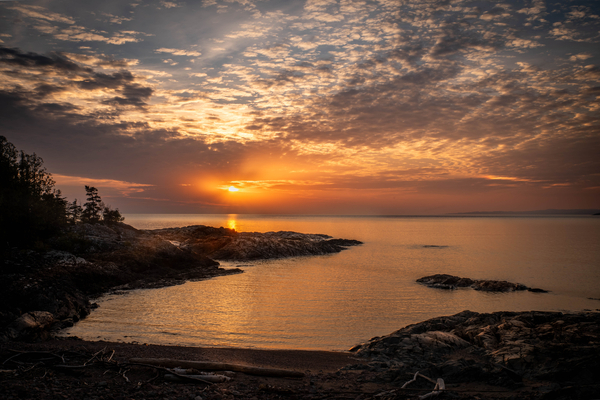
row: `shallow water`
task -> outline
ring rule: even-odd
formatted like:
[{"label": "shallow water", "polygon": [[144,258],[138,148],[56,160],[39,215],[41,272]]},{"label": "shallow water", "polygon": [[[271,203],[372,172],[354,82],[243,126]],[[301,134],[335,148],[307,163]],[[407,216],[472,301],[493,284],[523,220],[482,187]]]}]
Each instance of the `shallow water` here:
[{"label": "shallow water", "polygon": [[[288,230],[306,233],[325,233],[335,237],[362,240],[364,244],[332,255],[246,263],[221,263],[225,267],[241,266],[245,273],[160,289],[134,291],[121,295],[108,295],[99,301],[100,307],[86,319],[64,333],[86,339],[197,346],[219,346],[343,350],[372,337],[387,334],[404,326],[436,316],[452,314],[467,309],[478,312],[541,310],[573,311],[600,308],[600,293],[600,219],[589,217],[356,217],[216,215],[126,215],[126,222],[141,229],[199,224],[230,227],[242,231],[269,231]],[[415,282],[417,278],[436,273],[445,273],[478,279],[506,280],[549,290],[547,294],[526,292],[488,293],[465,289],[449,291],[428,288]]]}]

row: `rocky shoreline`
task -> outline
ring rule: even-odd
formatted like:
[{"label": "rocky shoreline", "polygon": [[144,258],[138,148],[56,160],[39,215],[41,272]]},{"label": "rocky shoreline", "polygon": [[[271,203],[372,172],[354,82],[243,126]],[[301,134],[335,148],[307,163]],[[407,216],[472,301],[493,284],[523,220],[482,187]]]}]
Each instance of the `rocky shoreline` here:
[{"label": "rocky shoreline", "polygon": [[[124,224],[102,225],[77,225],[43,251],[14,251],[3,258],[0,286],[0,321],[2,328],[0,339],[0,394],[2,398],[127,399],[168,398],[197,399],[325,399],[406,399],[429,395],[457,399],[592,399],[600,390],[600,313],[520,312],[500,312],[488,314],[464,311],[455,315],[433,318],[356,346],[348,352],[274,351],[241,349],[209,349],[82,341],[77,339],[51,339],[51,331],[71,325],[85,317],[94,306],[92,299],[110,290],[160,287],[227,274],[240,273],[238,269],[223,270],[215,260],[244,260],[335,253],[361,242],[315,235],[290,232],[240,233],[227,229],[201,226],[141,231]],[[160,367],[136,364],[131,360],[148,357],[233,362],[251,366],[284,368],[301,372],[301,378],[255,377],[242,373],[222,383],[212,384],[184,381],[174,384]],[[425,284],[507,291],[528,289],[522,285],[499,281],[479,281],[446,275],[421,278]],[[433,391],[435,381],[444,383],[445,392]]]},{"label": "rocky shoreline", "polygon": [[199,226],[153,230],[139,230],[123,223],[106,224],[79,224],[71,227],[60,236],[49,242],[49,247],[38,251],[13,249],[3,254],[0,285],[0,341],[21,339],[26,340],[48,339],[52,332],[72,325],[89,314],[94,307],[93,299],[112,290],[165,287],[186,282],[242,272],[239,268],[222,269],[217,259],[238,261],[299,256],[318,255],[339,252],[350,246],[359,245],[358,241],[332,238],[326,235],[304,234],[292,232],[240,233],[230,229]]},{"label": "rocky shoreline", "polygon": [[[374,338],[346,352],[181,347],[83,341],[70,338],[39,342],[0,342],[0,394],[6,399],[34,398],[45,399],[164,399],[331,399],[382,400],[429,398],[425,396],[448,399],[521,399],[538,400],[596,399],[600,388],[600,313],[590,312],[568,314],[557,312],[512,312],[480,313],[465,311],[454,315],[435,318],[405,327],[386,336]],[[277,368],[296,372],[293,378],[226,372],[228,378],[217,384],[182,379],[175,382],[165,368],[140,363],[139,358],[160,358],[241,365],[250,368],[268,369]],[[436,392],[431,381],[443,382],[444,391]]]}]

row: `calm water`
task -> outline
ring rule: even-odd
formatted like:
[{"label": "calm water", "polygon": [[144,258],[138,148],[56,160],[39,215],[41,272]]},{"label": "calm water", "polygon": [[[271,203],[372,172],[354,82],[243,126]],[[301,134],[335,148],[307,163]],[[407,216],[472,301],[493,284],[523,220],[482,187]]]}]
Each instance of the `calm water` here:
[{"label": "calm water", "polygon": [[[99,300],[100,307],[86,319],[64,333],[86,339],[195,346],[234,346],[238,347],[343,350],[372,337],[388,334],[404,326],[436,316],[452,314],[466,309],[482,312],[501,311],[548,310],[571,311],[600,308],[600,293],[600,219],[591,217],[336,217],[221,215],[126,215],[126,222],[138,228],[149,229],[197,224],[229,227],[241,231],[268,231],[289,230],[307,233],[324,233],[337,237],[362,240],[365,244],[333,255],[255,262],[242,264],[243,274],[224,277],[160,289],[132,291],[122,295],[110,295]],[[492,294],[466,289],[451,291],[431,289],[414,282],[417,278],[436,273],[445,273],[478,279],[506,280],[551,290],[546,294],[525,292]],[[241,263],[221,263],[225,267],[236,267]],[[426,245],[448,246],[438,248]]]}]

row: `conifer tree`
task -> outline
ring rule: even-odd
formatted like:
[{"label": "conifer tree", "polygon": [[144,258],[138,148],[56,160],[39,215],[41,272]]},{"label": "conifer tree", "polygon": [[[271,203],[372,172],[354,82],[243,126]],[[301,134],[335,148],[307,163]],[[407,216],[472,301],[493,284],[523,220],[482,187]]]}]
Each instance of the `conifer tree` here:
[{"label": "conifer tree", "polygon": [[43,240],[57,233],[66,222],[66,201],[58,190],[54,190],[54,182],[51,176],[43,166],[43,160],[35,154],[30,155],[16,149],[4,136],[0,136],[0,248],[13,246],[30,245],[39,240]]},{"label": "conifer tree", "polygon": [[83,210],[82,206],[78,203],[76,198],[73,202],[69,203],[67,207],[68,211],[68,222],[72,224],[75,224],[81,222],[82,218]]},{"label": "conifer tree", "polygon": [[110,206],[105,206],[102,212],[103,214],[103,219],[105,223],[115,223],[124,221],[125,218],[123,217],[118,209],[118,208],[113,210]]},{"label": "conifer tree", "polygon": [[104,205],[98,193],[98,189],[94,187],[89,186],[85,186],[87,201],[83,207],[82,217],[81,218],[83,222],[92,223],[97,223],[101,221],[102,215],[102,210],[104,209]]}]

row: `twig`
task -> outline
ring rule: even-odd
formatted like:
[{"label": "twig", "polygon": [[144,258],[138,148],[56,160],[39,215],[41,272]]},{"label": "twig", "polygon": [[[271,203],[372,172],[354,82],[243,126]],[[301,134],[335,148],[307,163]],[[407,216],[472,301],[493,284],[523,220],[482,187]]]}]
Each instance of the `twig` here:
[{"label": "twig", "polygon": [[33,369],[39,365],[44,365],[44,363],[42,362],[38,362],[32,365],[29,368],[23,369],[22,373],[23,372],[27,372]]},{"label": "twig", "polygon": [[159,377],[161,375],[157,372],[159,371],[156,371],[156,375],[152,378],[146,381],[146,383],[149,383],[153,381]]},{"label": "twig", "polygon": [[439,377],[436,381],[426,376],[421,374],[418,370],[414,375],[413,379],[405,383],[405,384],[400,388],[406,390],[406,386],[416,381],[419,376],[435,384],[433,391],[418,398],[422,399],[427,399],[427,398],[439,395],[443,391],[445,391],[445,384],[443,379]]},{"label": "twig", "polygon": [[106,347],[103,348],[103,349],[97,352],[87,361],[83,364],[84,366],[87,365],[87,364],[98,356],[98,354],[103,353],[106,349]]},{"label": "twig", "polygon": [[[131,381],[126,377],[125,373],[128,371],[130,370],[127,367],[121,374],[126,381],[127,382],[129,383]],[[119,372],[121,372],[120,370]]]}]

